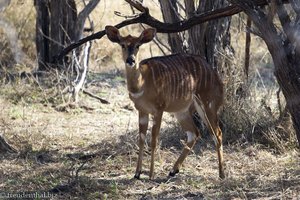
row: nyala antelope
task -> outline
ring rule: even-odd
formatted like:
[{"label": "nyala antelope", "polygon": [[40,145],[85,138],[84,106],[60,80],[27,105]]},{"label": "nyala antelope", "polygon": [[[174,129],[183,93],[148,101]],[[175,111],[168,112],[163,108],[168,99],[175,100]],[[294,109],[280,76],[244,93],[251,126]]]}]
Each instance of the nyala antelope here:
[{"label": "nyala antelope", "polygon": [[112,26],[106,26],[106,34],[111,41],[120,45],[122,49],[122,53],[126,68],[127,84],[129,95],[139,113],[139,151],[137,165],[135,174],[135,178],[139,179],[142,171],[142,163],[145,139],[149,120],[149,115],[153,115],[153,123],[151,141],[151,152],[150,179],[154,179],[154,160],[163,112],[167,112],[174,113],[182,128],[187,133],[187,143],[178,159],[168,175],[173,176],[180,171],[179,170],[184,160],[195,144],[200,133],[193,120],[193,114],[197,112],[213,136],[216,144],[219,164],[219,174],[220,178],[224,178],[223,161],[222,134],[218,124],[218,118],[217,113],[223,102],[223,85],[218,75],[201,56],[185,54],[177,54],[173,55],[149,58],[138,62],[138,53],[140,45],[150,42],[154,37],[156,33],[156,29],[150,28],[143,31],[139,37],[129,35],[125,37],[121,36],[118,29]]}]

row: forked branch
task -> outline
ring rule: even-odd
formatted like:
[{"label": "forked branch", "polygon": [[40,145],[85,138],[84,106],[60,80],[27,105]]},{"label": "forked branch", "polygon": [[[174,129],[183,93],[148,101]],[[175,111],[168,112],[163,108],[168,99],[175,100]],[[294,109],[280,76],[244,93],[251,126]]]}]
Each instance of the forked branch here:
[{"label": "forked branch", "polygon": [[[124,0],[136,9],[142,12],[134,18],[128,19],[114,26],[119,29],[126,26],[131,24],[142,23],[150,26],[157,29],[157,32],[164,33],[172,33],[184,31],[190,28],[195,25],[219,18],[231,16],[238,13],[242,11],[242,8],[241,8],[235,4],[222,8],[194,15],[187,20],[183,20],[175,23],[165,23],[158,20],[151,16],[148,8],[144,7],[141,3],[135,0]],[[61,59],[68,53],[73,49],[89,41],[97,39],[101,39],[105,34],[105,29],[82,39],[77,42],[73,43],[61,51],[54,59]],[[268,4],[268,0],[254,0],[250,2],[257,6],[263,6]],[[285,3],[289,1],[284,0]]]}]

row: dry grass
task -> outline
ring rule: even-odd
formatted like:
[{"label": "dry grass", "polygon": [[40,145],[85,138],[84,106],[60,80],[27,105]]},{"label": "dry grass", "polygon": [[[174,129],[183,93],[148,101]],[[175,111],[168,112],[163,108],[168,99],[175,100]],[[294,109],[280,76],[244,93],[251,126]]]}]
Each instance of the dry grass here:
[{"label": "dry grass", "polygon": [[[174,178],[168,178],[168,173],[180,153],[185,136],[170,115],[165,114],[160,141],[160,146],[155,164],[156,174],[156,179],[152,181],[148,179],[150,156],[148,147],[144,161],[144,172],[140,181],[132,179],[137,158],[137,113],[128,109],[130,102],[125,94],[124,80],[113,73],[104,77],[99,76],[99,85],[94,86],[89,89],[110,100],[110,105],[101,105],[96,100],[83,96],[81,101],[96,109],[89,111],[78,109],[74,109],[69,112],[58,112],[48,104],[42,102],[40,97],[32,98],[37,89],[27,84],[15,85],[13,91],[10,85],[2,87],[0,99],[0,130],[9,141],[21,152],[17,155],[1,154],[0,181],[1,190],[9,192],[36,191],[48,191],[54,188],[63,190],[62,195],[55,193],[54,199],[186,199],[295,199],[300,198],[300,165],[299,151],[292,149],[280,154],[273,154],[273,150],[257,144],[246,144],[224,145],[227,178],[223,181],[218,179],[217,158],[213,143],[208,139],[200,140],[191,154],[187,159],[180,173]],[[23,96],[20,91],[27,90],[31,87],[31,93]],[[12,98],[13,93],[21,97],[16,99]]]}]

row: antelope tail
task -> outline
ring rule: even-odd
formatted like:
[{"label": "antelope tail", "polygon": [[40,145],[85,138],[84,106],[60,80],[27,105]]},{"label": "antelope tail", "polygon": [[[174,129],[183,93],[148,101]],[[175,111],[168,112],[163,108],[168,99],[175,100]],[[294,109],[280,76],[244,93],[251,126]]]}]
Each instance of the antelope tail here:
[{"label": "antelope tail", "polygon": [[195,94],[194,95],[193,101],[197,112],[206,125],[208,129],[209,129],[212,134],[214,138],[215,142],[216,141],[218,140],[215,140],[216,139],[216,135],[215,131],[212,126],[209,119],[208,119],[207,115],[205,111],[205,108],[202,101],[200,96]]}]

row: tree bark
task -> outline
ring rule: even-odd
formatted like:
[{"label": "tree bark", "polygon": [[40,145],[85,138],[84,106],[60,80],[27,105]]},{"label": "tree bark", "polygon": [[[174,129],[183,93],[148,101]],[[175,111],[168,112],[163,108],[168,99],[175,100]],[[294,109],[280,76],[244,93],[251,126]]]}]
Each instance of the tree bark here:
[{"label": "tree bark", "polygon": [[[227,17],[226,18],[222,18],[191,27],[188,31],[188,44],[186,49],[182,48],[185,46],[184,42],[185,38],[180,37],[179,33],[173,33],[168,35],[170,45],[173,53],[182,52],[185,50],[189,53],[199,55],[201,55],[206,58],[209,63],[215,68],[218,68],[215,66],[220,66],[220,62],[219,58],[220,56],[218,52],[224,52],[224,49],[227,48],[231,49],[230,44],[230,33],[229,31],[231,18]],[[184,0],[186,17],[190,19],[194,17],[194,15],[198,15],[212,10],[216,10],[228,6],[227,1],[223,0],[204,0],[200,2],[196,9],[194,0]],[[164,17],[164,21],[168,23],[175,23],[180,21],[178,11],[176,5],[176,1],[172,1],[173,3],[170,3],[171,1],[165,0],[160,0],[161,5],[162,13]]]},{"label": "tree bark", "polygon": [[[223,61],[223,56],[218,52],[225,52],[225,49],[233,50],[230,45],[231,39],[230,31],[229,30],[231,21],[231,17],[225,17],[213,21],[209,21],[205,27],[203,27],[205,31],[202,30],[202,34],[205,36],[200,36],[203,40],[203,47],[201,47],[205,49],[204,55],[209,63],[215,68],[219,67]],[[201,1],[197,9],[197,13],[200,13],[225,7],[229,5],[226,0],[208,0],[204,1]]]},{"label": "tree bark", "polygon": [[53,59],[63,48],[73,42],[76,42],[82,38],[84,27],[84,23],[86,19],[90,13],[96,6],[101,0],[91,0],[79,14],[77,14],[77,9],[76,5],[75,0],[35,0],[35,5],[37,13],[36,22],[36,44],[38,59],[38,70],[44,70],[50,67],[58,67],[64,70],[68,65],[68,60],[64,60],[65,62]]},{"label": "tree bark", "polygon": [[[192,27],[188,30],[188,34],[189,38],[188,39],[188,52],[192,54],[201,55],[205,57],[205,45],[204,38],[207,25],[207,22],[199,25],[196,25]],[[185,0],[184,3],[185,3],[186,11],[186,16],[189,18],[193,17],[196,11],[194,0]]]},{"label": "tree bark", "polygon": [[[172,23],[179,22],[180,20],[180,18],[178,16],[178,11],[176,6],[177,0],[170,0],[172,1],[166,0],[159,0],[164,21],[168,23]],[[182,39],[179,34],[180,33],[169,33],[168,36],[168,42],[170,46],[172,54],[173,53],[178,53],[183,52],[183,43]]]},{"label": "tree bark", "polygon": [[49,63],[49,57],[50,59],[49,52],[49,44],[48,40],[46,36],[49,36],[49,25],[48,27],[49,21],[49,11],[48,13],[49,0],[35,0],[35,5],[37,13],[36,24],[36,45],[38,64],[38,69],[42,71],[45,71],[47,67],[45,63]]}]

